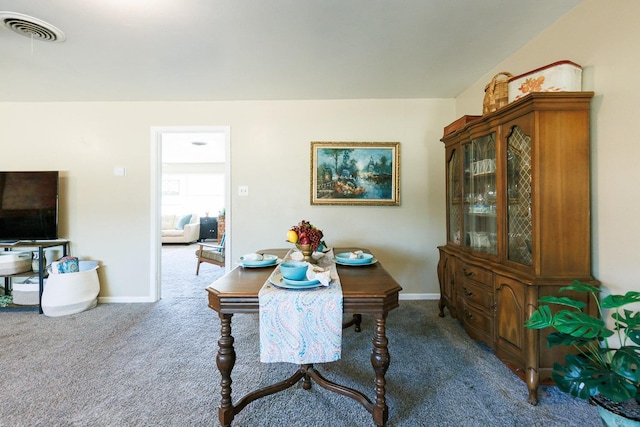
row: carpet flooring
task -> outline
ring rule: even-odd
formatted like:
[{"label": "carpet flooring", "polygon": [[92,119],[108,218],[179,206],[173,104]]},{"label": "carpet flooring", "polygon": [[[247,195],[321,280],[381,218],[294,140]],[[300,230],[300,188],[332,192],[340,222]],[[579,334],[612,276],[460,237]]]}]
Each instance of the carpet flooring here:
[{"label": "carpet flooring", "polygon": [[[199,276],[195,276],[194,247],[170,246],[163,249],[162,300],[151,304],[104,304],[79,314],[57,318],[49,318],[32,311],[0,310],[0,427],[66,426],[216,426],[220,391],[220,379],[215,363],[219,326],[217,314],[207,307],[206,286],[222,274],[222,268],[203,263]],[[493,356],[489,349],[469,339],[455,319],[437,317],[437,301],[401,301],[400,307],[389,314],[387,325],[391,363],[386,377],[389,426],[575,426],[588,427],[601,425],[595,407],[559,392],[555,387],[541,387],[539,404],[535,407],[527,404],[527,386]],[[373,426],[370,414],[355,401],[313,385],[307,392],[299,383],[286,391],[251,402],[234,420],[235,426]],[[251,390],[288,378],[296,367],[288,364],[258,364],[258,315],[234,315],[232,323],[237,359],[233,374],[233,397],[235,401]],[[364,315],[362,333],[346,330],[343,336],[343,358],[337,362],[321,365],[317,368],[330,380],[358,389],[373,397],[373,372],[369,361],[373,321]]]}]

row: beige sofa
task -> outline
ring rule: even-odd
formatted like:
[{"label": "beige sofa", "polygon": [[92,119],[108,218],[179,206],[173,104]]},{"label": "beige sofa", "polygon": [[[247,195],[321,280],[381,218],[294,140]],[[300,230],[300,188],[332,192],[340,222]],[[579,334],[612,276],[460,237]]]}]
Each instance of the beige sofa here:
[{"label": "beige sofa", "polygon": [[190,243],[199,240],[200,228],[200,220],[198,214],[191,214],[190,218],[188,218],[189,213],[184,215],[168,214],[162,214],[161,237],[162,243]]}]

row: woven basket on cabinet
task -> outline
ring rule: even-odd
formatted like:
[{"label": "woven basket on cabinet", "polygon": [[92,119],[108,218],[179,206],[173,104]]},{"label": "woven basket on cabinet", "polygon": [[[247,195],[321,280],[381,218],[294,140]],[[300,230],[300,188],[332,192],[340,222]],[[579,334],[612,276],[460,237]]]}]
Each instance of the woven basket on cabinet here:
[{"label": "woven basket on cabinet", "polygon": [[508,82],[512,74],[508,72],[500,72],[494,76],[489,84],[485,88],[485,92],[483,104],[483,115],[497,110],[508,104]]}]

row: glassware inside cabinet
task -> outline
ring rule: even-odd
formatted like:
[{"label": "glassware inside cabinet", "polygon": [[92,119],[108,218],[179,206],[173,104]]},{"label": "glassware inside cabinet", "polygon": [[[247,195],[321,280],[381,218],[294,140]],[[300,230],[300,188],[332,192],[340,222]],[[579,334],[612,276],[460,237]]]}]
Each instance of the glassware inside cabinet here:
[{"label": "glassware inside cabinet", "polygon": [[508,202],[507,219],[508,234],[507,259],[528,266],[532,265],[532,226],[531,203],[531,157],[531,138],[525,134],[517,125],[507,139],[507,198]]},{"label": "glassware inside cabinet", "polygon": [[497,225],[496,160],[496,153],[495,132],[483,137],[475,139],[464,145],[464,181],[463,185],[464,239],[464,245],[476,251],[497,255]]},{"label": "glassware inside cabinet", "polygon": [[449,217],[449,235],[448,240],[455,244],[461,244],[461,217],[462,193],[460,179],[460,161],[459,150],[453,150],[448,163],[449,197],[448,203]]}]

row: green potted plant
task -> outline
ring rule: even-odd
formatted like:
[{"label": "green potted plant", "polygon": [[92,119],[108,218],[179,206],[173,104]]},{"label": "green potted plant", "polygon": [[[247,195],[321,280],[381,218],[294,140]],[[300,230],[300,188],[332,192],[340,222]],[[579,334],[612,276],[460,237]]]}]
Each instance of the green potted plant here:
[{"label": "green potted plant", "polygon": [[[574,347],[577,353],[566,355],[564,366],[558,363],[554,364],[552,377],[559,389],[579,398],[588,399],[598,406],[603,422],[608,423],[608,419],[623,417],[628,424],[605,424],[609,425],[640,425],[640,318],[640,313],[635,305],[635,311],[621,308],[631,304],[640,303],[640,292],[631,291],[623,295],[608,295],[600,301],[598,297],[601,291],[598,287],[576,281],[560,290],[590,293],[598,308],[598,316],[593,316],[583,311],[586,303],[564,296],[549,296],[540,298],[539,302],[545,304],[539,306],[525,323],[526,327],[532,329],[551,328],[555,330],[547,338],[548,348],[560,345]],[[607,325],[603,310],[611,310],[612,330]],[[555,312],[547,304],[559,306]]]}]

